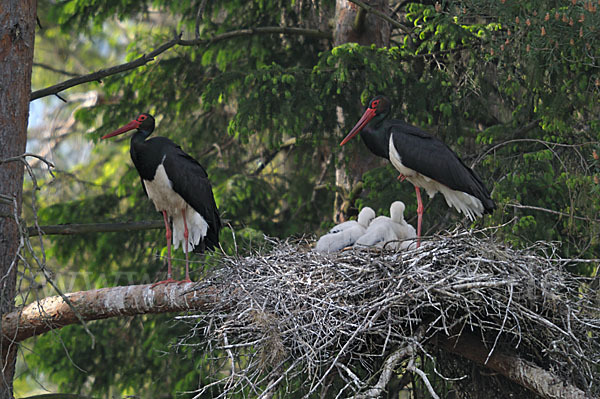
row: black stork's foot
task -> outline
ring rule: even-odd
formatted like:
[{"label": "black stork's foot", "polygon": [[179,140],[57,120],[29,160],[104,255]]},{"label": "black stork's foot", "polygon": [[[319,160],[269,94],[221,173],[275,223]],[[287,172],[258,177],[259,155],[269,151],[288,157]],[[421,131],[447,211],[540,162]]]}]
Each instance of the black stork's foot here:
[{"label": "black stork's foot", "polygon": [[399,182],[403,182],[406,178],[406,176],[402,174],[398,174],[400,175],[396,178],[399,180],[401,181]]},{"label": "black stork's foot", "polygon": [[155,283],[150,287],[151,289],[159,285],[166,284],[175,283],[179,281],[169,278],[168,279],[161,281]]},{"label": "black stork's foot", "polygon": [[179,280],[178,284],[191,283],[192,283],[192,280],[188,278],[185,279],[180,281]]}]

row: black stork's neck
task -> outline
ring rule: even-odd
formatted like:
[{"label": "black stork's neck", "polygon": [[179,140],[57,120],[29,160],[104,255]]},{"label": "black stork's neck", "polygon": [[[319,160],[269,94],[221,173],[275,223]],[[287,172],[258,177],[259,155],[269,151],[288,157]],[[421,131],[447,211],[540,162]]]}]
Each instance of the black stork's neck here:
[{"label": "black stork's neck", "polygon": [[139,158],[140,154],[147,152],[145,140],[149,137],[152,132],[151,130],[139,129],[131,136],[130,149],[130,154],[135,164],[136,158]]},{"label": "black stork's neck", "polygon": [[132,134],[131,142],[132,146],[135,142],[137,144],[142,143],[149,137],[152,132],[152,130],[147,130],[140,128],[139,127],[133,135]]},{"label": "black stork's neck", "polygon": [[369,123],[360,133],[362,139],[367,148],[376,155],[384,158],[389,159],[389,148],[390,130],[388,125],[385,121],[388,114],[381,114],[374,117]]},{"label": "black stork's neck", "polygon": [[138,129],[132,136],[130,146],[130,155],[132,160],[142,179],[149,180],[153,180],[157,168],[162,161],[163,153],[163,148],[159,145],[153,145],[152,140],[146,141],[152,132],[152,130],[142,129]]}]

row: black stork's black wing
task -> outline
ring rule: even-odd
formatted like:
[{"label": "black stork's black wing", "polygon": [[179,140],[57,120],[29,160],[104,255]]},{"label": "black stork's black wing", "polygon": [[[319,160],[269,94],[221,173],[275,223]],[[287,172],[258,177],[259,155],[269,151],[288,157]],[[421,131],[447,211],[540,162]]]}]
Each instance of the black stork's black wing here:
[{"label": "black stork's black wing", "polygon": [[489,212],[495,208],[495,203],[491,200],[489,192],[478,175],[470,168],[442,141],[419,128],[398,120],[389,121],[389,129],[391,129],[394,145],[400,156],[402,162],[405,166],[441,183],[454,190],[465,192],[481,200],[485,210]]},{"label": "black stork's black wing", "polygon": [[169,141],[172,146],[166,153],[163,161],[163,165],[168,176],[173,176],[171,180],[173,185],[173,190],[179,194],[186,202],[204,218],[208,225],[208,230],[204,242],[206,248],[211,249],[218,247],[221,222],[216,204],[214,198],[211,185],[205,170],[196,160],[187,154],[179,147],[179,146]]}]

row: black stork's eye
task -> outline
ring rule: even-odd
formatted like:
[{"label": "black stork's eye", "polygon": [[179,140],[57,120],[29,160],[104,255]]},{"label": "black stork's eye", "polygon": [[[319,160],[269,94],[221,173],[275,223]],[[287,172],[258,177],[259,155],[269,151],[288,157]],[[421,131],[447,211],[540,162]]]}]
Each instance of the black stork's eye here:
[{"label": "black stork's eye", "polygon": [[376,109],[379,105],[380,100],[373,100],[371,104],[371,108]]},{"label": "black stork's eye", "polygon": [[146,118],[147,120],[147,116],[145,115],[141,115],[138,117],[138,121],[141,122],[145,120]]}]

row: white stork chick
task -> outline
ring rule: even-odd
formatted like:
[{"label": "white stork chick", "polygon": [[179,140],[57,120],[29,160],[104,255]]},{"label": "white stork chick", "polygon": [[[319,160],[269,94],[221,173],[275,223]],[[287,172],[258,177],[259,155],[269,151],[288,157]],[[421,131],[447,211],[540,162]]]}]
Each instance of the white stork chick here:
[{"label": "white stork chick", "polygon": [[370,223],[375,217],[375,213],[373,209],[369,207],[364,207],[359,214],[357,221],[347,221],[335,226],[326,234],[319,239],[315,247],[315,251],[323,253],[329,253],[338,251],[346,247],[351,246],[355,243],[358,238],[364,235]]},{"label": "white stork chick", "polygon": [[367,229],[366,233],[357,240],[355,246],[371,246],[384,247],[396,250],[401,249],[403,250],[416,247],[416,241],[411,239],[417,237],[414,227],[404,220],[404,216],[405,204],[400,201],[396,201],[390,205],[390,217],[384,216],[379,216],[373,220]]}]

